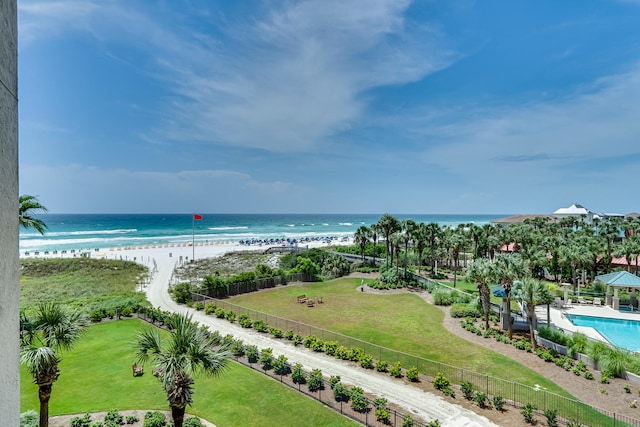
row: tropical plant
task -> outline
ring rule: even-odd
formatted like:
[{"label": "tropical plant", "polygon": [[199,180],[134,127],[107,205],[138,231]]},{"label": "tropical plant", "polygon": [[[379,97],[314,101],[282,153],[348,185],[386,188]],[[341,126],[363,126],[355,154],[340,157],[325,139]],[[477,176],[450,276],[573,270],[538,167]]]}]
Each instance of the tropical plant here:
[{"label": "tropical plant", "polygon": [[21,322],[21,345],[20,362],[26,366],[38,387],[38,393],[40,402],[39,427],[47,427],[49,418],[48,411],[53,384],[59,377],[60,352],[71,349],[73,345],[80,337],[87,324],[87,320],[84,315],[76,311],[70,311],[57,303],[43,303],[38,306],[33,317],[29,319],[23,312]]},{"label": "tropical plant", "polygon": [[[520,255],[516,253],[510,254],[501,254],[497,255],[494,262],[495,274],[499,280],[504,289],[506,297],[506,308],[510,307],[512,286],[514,281],[526,277],[529,271],[528,264]],[[507,315],[508,333],[509,340],[513,338],[513,331],[509,308],[504,315]]]},{"label": "tropical plant", "polygon": [[43,220],[35,218],[34,214],[38,212],[47,212],[47,208],[42,205],[35,196],[27,195],[23,195],[19,197],[19,225],[26,229],[33,228],[41,234],[44,234],[47,228],[47,226]]},{"label": "tropical plant", "polygon": [[192,404],[193,386],[194,382],[193,375],[199,373],[214,377],[221,375],[228,365],[231,354],[226,344],[214,351],[212,337],[205,329],[198,327],[190,315],[175,315],[171,321],[172,328],[169,343],[165,346],[157,329],[146,329],[138,334],[136,345],[136,362],[143,364],[151,358],[157,370],[168,399],[172,414],[173,422],[175,427],[182,427],[186,406]]},{"label": "tropical plant", "polygon": [[527,318],[529,329],[532,349],[535,350],[537,345],[534,332],[536,315],[535,312],[535,307],[541,302],[545,287],[545,284],[538,279],[526,278],[524,280],[515,282],[516,286],[514,287],[516,297],[522,301],[526,308]]},{"label": "tropical plant", "polygon": [[483,258],[476,259],[468,265],[465,271],[466,279],[470,282],[475,282],[478,289],[483,312],[484,313],[485,329],[489,329],[489,316],[491,309],[491,294],[488,284],[494,280],[494,273],[491,262],[487,259]]}]

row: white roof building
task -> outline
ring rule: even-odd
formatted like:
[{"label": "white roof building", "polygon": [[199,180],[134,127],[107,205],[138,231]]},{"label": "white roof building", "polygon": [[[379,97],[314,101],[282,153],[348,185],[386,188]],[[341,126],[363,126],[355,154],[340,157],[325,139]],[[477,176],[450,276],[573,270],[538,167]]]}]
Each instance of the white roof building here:
[{"label": "white roof building", "polygon": [[578,218],[584,217],[587,222],[591,222],[594,216],[601,216],[594,212],[593,212],[579,204],[576,203],[566,208],[561,208],[556,210],[553,214],[554,217],[559,218],[564,218],[572,216]]}]

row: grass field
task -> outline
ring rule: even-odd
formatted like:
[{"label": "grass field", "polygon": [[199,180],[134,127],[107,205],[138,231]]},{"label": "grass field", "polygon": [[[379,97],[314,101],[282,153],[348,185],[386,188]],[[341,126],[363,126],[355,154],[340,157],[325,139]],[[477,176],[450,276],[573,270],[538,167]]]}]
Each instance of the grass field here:
[{"label": "grass field", "polygon": [[[72,351],[64,354],[60,365],[61,373],[59,380],[54,384],[50,405],[50,416],[101,411],[116,409],[169,410],[168,404],[160,383],[151,373],[149,368],[142,377],[132,377],[133,342],[138,331],[149,326],[140,320],[132,319],[98,324],[91,326]],[[341,427],[359,425],[315,401],[257,372],[236,363],[231,363],[230,369],[217,379],[205,378],[196,378],[195,385],[194,405],[186,410],[223,427],[246,426],[248,420],[252,420],[252,425],[273,426],[298,426],[304,424]],[[39,410],[37,388],[27,370],[21,367],[21,412],[31,409]]]},{"label": "grass field", "polygon": [[[532,386],[537,384],[551,391],[566,396],[570,395],[550,380],[505,356],[452,335],[442,325],[444,315],[438,308],[426,303],[417,295],[410,293],[382,295],[358,291],[360,279],[347,278],[326,282],[305,284],[301,286],[285,286],[266,291],[241,295],[229,300],[235,304],[337,332],[389,348],[433,360]],[[324,303],[311,308],[296,302],[296,295],[305,294],[310,297],[323,296]]]},{"label": "grass field", "polygon": [[99,259],[72,258],[68,259],[21,259],[20,298],[21,309],[26,309],[40,302],[53,300],[74,307],[81,308],[116,298],[136,298],[144,302],[144,295],[136,292],[136,286],[140,278],[146,276],[146,268],[133,262]]}]

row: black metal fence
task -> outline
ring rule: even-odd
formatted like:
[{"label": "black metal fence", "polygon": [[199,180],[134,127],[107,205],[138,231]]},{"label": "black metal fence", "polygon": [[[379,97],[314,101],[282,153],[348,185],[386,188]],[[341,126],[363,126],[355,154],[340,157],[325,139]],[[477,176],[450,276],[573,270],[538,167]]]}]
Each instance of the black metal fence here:
[{"label": "black metal fence", "polygon": [[547,410],[557,410],[558,417],[566,421],[572,421],[584,426],[599,427],[640,427],[640,420],[604,409],[593,407],[582,402],[552,393],[542,388],[534,387],[494,377],[384,347],[342,334],[244,307],[223,300],[213,299],[204,295],[194,294],[194,301],[212,302],[226,311],[233,310],[238,317],[244,313],[254,320],[262,320],[270,326],[285,331],[291,331],[304,337],[312,335],[323,341],[333,341],[347,348],[360,348],[377,360],[384,360],[390,363],[400,362],[403,367],[417,367],[419,372],[429,377],[434,377],[438,373],[442,373],[454,384],[459,385],[464,382],[471,382],[477,391],[493,396],[501,396],[511,405],[518,408],[528,404],[534,404],[540,417]]}]

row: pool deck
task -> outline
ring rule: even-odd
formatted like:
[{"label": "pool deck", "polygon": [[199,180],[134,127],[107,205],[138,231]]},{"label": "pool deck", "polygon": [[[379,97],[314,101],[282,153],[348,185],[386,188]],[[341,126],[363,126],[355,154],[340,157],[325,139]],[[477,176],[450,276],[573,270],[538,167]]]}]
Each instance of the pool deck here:
[{"label": "pool deck", "polygon": [[[550,311],[551,323],[558,328],[573,332],[581,332],[591,338],[606,342],[608,341],[603,337],[594,329],[590,327],[574,326],[565,316],[568,314],[609,318],[640,321],[640,312],[636,311],[630,312],[615,310],[608,306],[595,306],[588,304],[575,304],[561,308],[550,307]],[[536,306],[536,314],[539,326],[546,325],[547,309],[546,305]]]}]

